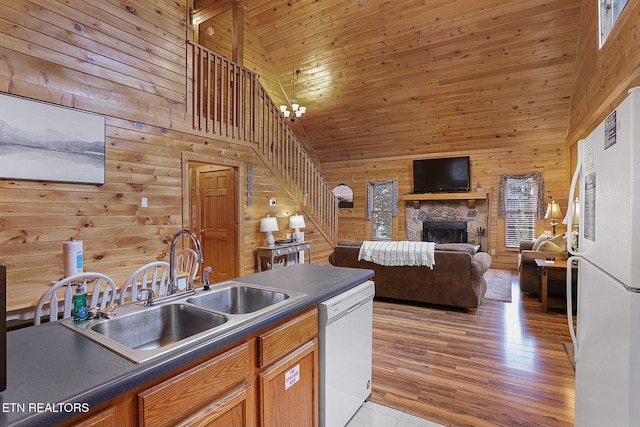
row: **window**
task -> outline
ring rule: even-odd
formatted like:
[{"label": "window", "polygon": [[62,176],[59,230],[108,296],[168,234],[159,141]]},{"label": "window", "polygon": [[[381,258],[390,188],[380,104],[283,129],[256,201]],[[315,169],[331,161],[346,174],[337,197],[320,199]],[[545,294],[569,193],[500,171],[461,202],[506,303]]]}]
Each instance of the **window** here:
[{"label": "window", "polygon": [[541,197],[543,192],[542,180],[539,173],[522,176],[515,176],[503,175],[500,179],[500,187],[499,214],[505,218],[505,245],[508,247],[518,247],[521,242],[534,240],[536,236],[536,219],[541,217],[542,213],[541,209],[542,203]]},{"label": "window", "polygon": [[599,4],[600,42],[600,47],[602,47],[613,27],[616,23],[620,15],[627,4],[629,0],[598,0]]},{"label": "window", "polygon": [[338,208],[353,208],[353,190],[348,186],[344,184],[339,184],[338,186],[334,187],[332,191],[338,200]]},{"label": "window", "polygon": [[370,181],[368,185],[368,199],[367,220],[371,220],[371,233],[372,239],[381,240],[392,240],[393,236],[393,217],[397,215],[396,180],[388,181]]}]

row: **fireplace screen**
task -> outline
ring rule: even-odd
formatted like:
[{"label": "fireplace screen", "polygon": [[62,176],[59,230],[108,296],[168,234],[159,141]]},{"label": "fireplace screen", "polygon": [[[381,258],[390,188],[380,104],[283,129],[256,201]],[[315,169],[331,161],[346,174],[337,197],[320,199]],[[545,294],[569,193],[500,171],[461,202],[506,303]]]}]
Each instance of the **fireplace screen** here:
[{"label": "fireplace screen", "polygon": [[423,224],[423,230],[422,239],[423,241],[439,243],[467,243],[467,222],[435,221],[425,221]]}]

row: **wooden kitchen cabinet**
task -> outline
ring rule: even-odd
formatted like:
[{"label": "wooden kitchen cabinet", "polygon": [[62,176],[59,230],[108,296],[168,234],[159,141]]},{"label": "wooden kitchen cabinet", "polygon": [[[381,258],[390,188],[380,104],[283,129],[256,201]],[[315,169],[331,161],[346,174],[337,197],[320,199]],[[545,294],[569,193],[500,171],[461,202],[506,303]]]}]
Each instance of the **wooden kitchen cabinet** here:
[{"label": "wooden kitchen cabinet", "polygon": [[261,426],[273,426],[286,427],[303,426],[312,427],[318,425],[318,347],[317,339],[312,340],[259,374],[261,407],[260,414]]},{"label": "wooden kitchen cabinet", "polygon": [[318,347],[317,334],[318,328],[317,309],[306,312],[265,333],[258,336],[259,352],[259,366],[262,370],[258,375],[260,407],[260,425],[266,427],[274,426],[285,427],[301,426],[312,427],[318,425]]},{"label": "wooden kitchen cabinet", "polygon": [[282,324],[258,336],[259,354],[259,368],[263,368],[290,353],[302,345],[310,341],[318,336],[318,326],[317,309],[314,308],[301,314]]},{"label": "wooden kitchen cabinet", "polygon": [[115,427],[119,425],[117,418],[116,411],[116,407],[110,405],[109,407],[99,412],[89,416],[78,422],[72,425],[75,427]]},{"label": "wooden kitchen cabinet", "polygon": [[[235,387],[243,386],[250,382],[249,375],[253,360],[249,343],[245,343],[200,365],[194,367],[138,394],[138,413],[140,426],[172,426],[187,420],[195,413],[205,407],[221,408],[225,405],[216,404],[219,399]],[[249,415],[249,419],[253,417],[252,411]],[[233,410],[234,406],[230,406],[228,410]],[[245,409],[253,411],[253,407]]]},{"label": "wooden kitchen cabinet", "polygon": [[185,426],[230,427],[243,426],[254,427],[258,425],[268,427],[313,427],[318,425],[318,331],[317,308],[313,307],[284,321],[276,326],[249,336],[236,346],[187,369],[181,369],[165,377],[140,386],[94,408],[90,413],[75,417],[61,424],[65,426]]},{"label": "wooden kitchen cabinet", "polygon": [[247,384],[232,391],[218,400],[212,403],[192,416],[180,423],[176,424],[176,427],[253,427],[255,424],[255,416],[254,389],[253,384]]}]

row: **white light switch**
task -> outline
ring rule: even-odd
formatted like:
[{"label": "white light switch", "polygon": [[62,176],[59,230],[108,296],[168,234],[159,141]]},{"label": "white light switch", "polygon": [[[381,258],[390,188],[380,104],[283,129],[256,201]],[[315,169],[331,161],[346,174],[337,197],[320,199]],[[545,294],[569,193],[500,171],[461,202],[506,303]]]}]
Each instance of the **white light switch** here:
[{"label": "white light switch", "polygon": [[148,201],[146,197],[143,197],[141,200],[141,207],[147,207],[148,205]]}]

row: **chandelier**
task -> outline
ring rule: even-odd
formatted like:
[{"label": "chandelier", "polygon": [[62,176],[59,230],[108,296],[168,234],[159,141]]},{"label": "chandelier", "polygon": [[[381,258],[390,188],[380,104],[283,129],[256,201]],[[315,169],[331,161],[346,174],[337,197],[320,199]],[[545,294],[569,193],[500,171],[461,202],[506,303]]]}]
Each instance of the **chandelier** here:
[{"label": "chandelier", "polygon": [[291,105],[291,111],[289,111],[287,105],[281,105],[280,110],[286,118],[293,122],[299,119],[304,115],[306,111],[306,107],[301,105],[296,101],[295,96],[295,88],[297,84],[299,76],[301,75],[301,70],[295,70],[292,77],[292,91],[293,97],[290,101]]}]

